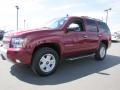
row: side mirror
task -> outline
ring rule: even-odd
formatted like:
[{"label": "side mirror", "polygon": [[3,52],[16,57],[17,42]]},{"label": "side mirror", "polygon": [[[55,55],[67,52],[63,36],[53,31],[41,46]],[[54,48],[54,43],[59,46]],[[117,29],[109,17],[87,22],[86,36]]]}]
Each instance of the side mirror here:
[{"label": "side mirror", "polygon": [[73,23],[71,24],[67,27],[68,32],[69,31],[77,31],[75,30],[79,29],[79,25],[74,23]]}]

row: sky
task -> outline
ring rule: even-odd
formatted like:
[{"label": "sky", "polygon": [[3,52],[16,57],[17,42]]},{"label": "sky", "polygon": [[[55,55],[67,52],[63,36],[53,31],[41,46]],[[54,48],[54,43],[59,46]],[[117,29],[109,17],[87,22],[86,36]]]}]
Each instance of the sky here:
[{"label": "sky", "polygon": [[[48,21],[54,18],[61,17],[63,17],[67,15],[67,14],[71,16],[87,16],[99,19],[102,19],[104,22],[106,18],[106,12],[104,12],[105,9],[112,8],[112,9],[113,10],[109,11],[108,24],[112,32],[115,31],[120,31],[120,24],[119,26],[120,20],[120,0],[0,0],[0,29],[9,30],[15,30],[16,28],[16,11],[17,11],[15,7],[17,4],[19,7],[19,29],[26,29],[37,28],[43,25]],[[25,28],[24,26],[25,23]]]}]

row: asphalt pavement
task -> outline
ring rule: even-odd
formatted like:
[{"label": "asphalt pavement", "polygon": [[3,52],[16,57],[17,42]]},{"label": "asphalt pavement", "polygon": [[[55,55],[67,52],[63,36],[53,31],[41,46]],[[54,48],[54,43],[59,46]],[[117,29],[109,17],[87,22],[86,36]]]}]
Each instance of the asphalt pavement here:
[{"label": "asphalt pavement", "polygon": [[58,69],[53,75],[45,77],[41,77],[34,74],[29,67],[24,65],[18,64],[13,64],[7,60],[2,60],[0,57],[0,90],[120,90],[120,43],[113,43],[111,47],[108,51],[107,57],[106,57],[104,61],[95,61],[94,57],[90,56],[90,57],[83,58],[79,60],[73,61],[66,61],[61,64]]}]

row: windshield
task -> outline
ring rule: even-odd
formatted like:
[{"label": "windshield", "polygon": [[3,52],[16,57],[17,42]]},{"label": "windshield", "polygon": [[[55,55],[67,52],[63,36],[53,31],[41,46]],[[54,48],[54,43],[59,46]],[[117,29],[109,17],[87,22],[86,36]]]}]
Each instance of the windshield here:
[{"label": "windshield", "polygon": [[50,21],[45,27],[52,28],[52,29],[57,28],[59,28],[63,26],[65,22],[68,18],[67,17],[63,17],[61,18],[57,18]]}]

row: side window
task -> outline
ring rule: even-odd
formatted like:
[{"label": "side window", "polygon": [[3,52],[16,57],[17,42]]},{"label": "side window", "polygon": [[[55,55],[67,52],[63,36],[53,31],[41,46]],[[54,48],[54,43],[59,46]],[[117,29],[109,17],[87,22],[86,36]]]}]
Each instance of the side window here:
[{"label": "side window", "polygon": [[83,29],[83,25],[82,20],[79,20],[77,19],[73,21],[68,25],[68,28],[67,26],[68,31],[75,31],[79,32],[84,31]]},{"label": "side window", "polygon": [[106,24],[102,22],[98,22],[98,27],[100,31],[105,32],[110,32],[109,28],[108,28],[107,24]]},{"label": "side window", "polygon": [[85,21],[87,22],[86,26],[86,30],[90,32],[97,32],[97,26],[95,22],[95,21],[88,19]]}]

